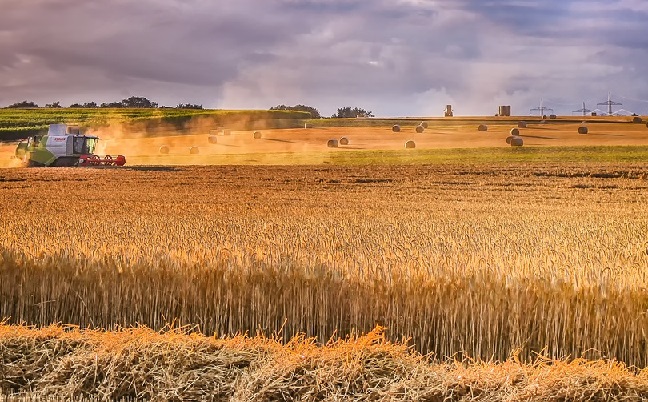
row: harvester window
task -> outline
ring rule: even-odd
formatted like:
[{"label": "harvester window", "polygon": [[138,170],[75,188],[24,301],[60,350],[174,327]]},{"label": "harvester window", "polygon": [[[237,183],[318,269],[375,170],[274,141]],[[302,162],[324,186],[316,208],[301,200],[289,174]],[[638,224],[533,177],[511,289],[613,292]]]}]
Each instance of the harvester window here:
[{"label": "harvester window", "polygon": [[93,138],[86,138],[86,149],[88,154],[94,154],[95,149],[97,144],[97,139]]},{"label": "harvester window", "polygon": [[73,153],[76,154],[85,154],[84,149],[84,138],[82,137],[74,137],[73,146]]}]

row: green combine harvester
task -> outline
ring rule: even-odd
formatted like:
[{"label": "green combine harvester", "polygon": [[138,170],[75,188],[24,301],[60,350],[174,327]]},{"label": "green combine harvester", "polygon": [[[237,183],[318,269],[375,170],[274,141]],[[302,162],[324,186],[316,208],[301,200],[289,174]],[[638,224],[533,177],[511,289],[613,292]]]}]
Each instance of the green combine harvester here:
[{"label": "green combine harvester", "polygon": [[82,134],[78,126],[69,126],[65,124],[51,124],[47,134],[28,137],[26,141],[21,141],[16,149],[15,156],[22,161],[25,166],[124,166],[127,159],[122,155],[106,155],[102,157],[94,154],[99,138],[95,136]]}]

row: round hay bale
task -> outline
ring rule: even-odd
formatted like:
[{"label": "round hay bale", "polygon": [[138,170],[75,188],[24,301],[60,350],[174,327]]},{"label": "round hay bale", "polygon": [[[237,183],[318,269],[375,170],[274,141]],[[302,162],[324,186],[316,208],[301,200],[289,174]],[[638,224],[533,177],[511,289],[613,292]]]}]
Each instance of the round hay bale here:
[{"label": "round hay bale", "polygon": [[518,138],[515,136],[508,136],[506,139],[506,143],[510,145],[511,141],[514,138]]},{"label": "round hay bale", "polygon": [[423,133],[424,129],[425,128],[421,125],[417,125],[415,129],[417,133]]},{"label": "round hay bale", "polygon": [[415,142],[411,140],[410,140],[405,143],[405,148],[411,149],[416,147]]},{"label": "round hay bale", "polygon": [[547,119],[547,115],[542,115],[542,119],[544,120]]},{"label": "round hay bale", "polygon": [[428,122],[424,121],[420,123],[420,127],[421,126],[425,129],[429,128],[428,127]]},{"label": "round hay bale", "polygon": [[332,148],[337,148],[338,146],[338,140],[336,139],[329,139],[327,143],[327,147]]},{"label": "round hay bale", "polygon": [[483,132],[489,131],[488,130],[488,126],[483,124],[480,124],[478,127],[478,131]]},{"label": "round hay bale", "polygon": [[527,126],[527,122],[525,121],[519,121],[518,124],[518,128],[526,128]]},{"label": "round hay bale", "polygon": [[190,146],[189,153],[192,154],[199,154],[199,148],[195,146],[191,147]]},{"label": "round hay bale", "polygon": [[401,129],[399,125],[395,124],[397,125],[393,125],[392,130],[394,132],[400,132]]},{"label": "round hay bale", "polygon": [[643,121],[641,117],[637,116],[636,116],[634,117],[633,118],[633,123],[641,124]]},{"label": "round hay bale", "polygon": [[168,146],[164,145],[162,145],[161,147],[160,145],[159,152],[161,154],[169,154],[169,152],[170,150]]},{"label": "round hay bale", "polygon": [[581,134],[588,134],[588,127],[584,126],[580,126],[579,128],[578,126],[578,133]]},{"label": "round hay bale", "polygon": [[549,117],[551,118],[549,119],[557,119],[557,115],[553,114],[552,113]]},{"label": "round hay bale", "polygon": [[262,137],[262,133],[258,131],[255,131],[253,134],[253,138],[256,139],[261,139]]},{"label": "round hay bale", "polygon": [[510,145],[513,147],[519,147],[523,146],[523,139],[520,137],[513,137],[510,141]]},{"label": "round hay bale", "polygon": [[520,132],[518,128],[512,128],[510,131],[510,135],[513,136],[519,136],[520,134]]},{"label": "round hay bale", "polygon": [[209,135],[208,140],[210,144],[216,144],[218,141],[217,136],[211,135]]},{"label": "round hay bale", "polygon": [[341,137],[339,141],[339,144],[342,145],[348,145],[349,143],[349,142],[348,138],[344,137]]}]

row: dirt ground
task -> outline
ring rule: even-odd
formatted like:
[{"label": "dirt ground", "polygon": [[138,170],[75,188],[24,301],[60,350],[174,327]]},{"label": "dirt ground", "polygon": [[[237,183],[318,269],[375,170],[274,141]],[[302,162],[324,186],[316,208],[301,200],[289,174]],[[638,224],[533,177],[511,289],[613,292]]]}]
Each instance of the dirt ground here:
[{"label": "dirt ground", "polygon": [[[203,165],[220,164],[222,156],[238,156],[237,162],[245,164],[282,164],[283,155],[298,155],[297,163],[320,164],[330,152],[343,152],[365,150],[402,150],[406,141],[413,140],[417,149],[473,148],[486,147],[509,147],[505,140],[514,125],[495,120],[489,121],[485,119],[484,123],[488,125],[488,132],[477,131],[479,120],[467,120],[462,122],[437,120],[432,122],[423,133],[417,133],[414,126],[403,126],[398,133],[393,132],[390,126],[380,127],[321,127],[290,129],[262,130],[260,139],[255,139],[252,131],[231,131],[230,135],[221,135],[215,130],[216,143],[210,143],[208,132],[185,135],[145,138],[130,138],[127,132],[123,138],[117,138],[110,132],[97,132],[101,139],[97,154],[122,154],[126,156],[129,165]],[[591,121],[586,124],[589,131],[586,135],[578,134],[579,123],[548,119],[544,124],[536,121],[519,130],[526,147],[597,146],[617,146],[648,145],[648,129],[645,124],[635,124],[624,121],[615,123]],[[16,146],[12,144],[0,144],[0,167],[18,166],[17,160],[11,158]],[[348,138],[348,145],[340,145],[336,148],[326,147],[329,139]],[[190,147],[198,147],[198,154],[190,154]],[[168,154],[159,153],[162,146],[168,147]]]}]

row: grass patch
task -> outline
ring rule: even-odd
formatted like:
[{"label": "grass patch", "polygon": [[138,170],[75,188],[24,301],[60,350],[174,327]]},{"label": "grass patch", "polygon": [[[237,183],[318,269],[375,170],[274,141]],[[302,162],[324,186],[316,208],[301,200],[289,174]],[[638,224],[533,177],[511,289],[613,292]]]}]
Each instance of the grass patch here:
[{"label": "grass patch", "polygon": [[129,158],[130,165],[156,165],[160,164],[177,165],[316,165],[325,164],[345,166],[384,165],[475,164],[544,163],[567,163],[590,162],[612,163],[616,162],[627,163],[648,161],[648,146],[602,146],[588,147],[577,147],[467,148],[410,150],[365,150],[337,152],[297,152],[201,155],[179,155],[173,156],[147,155],[134,155]]},{"label": "grass patch", "polygon": [[466,163],[483,164],[516,163],[567,162],[643,162],[648,161],[648,146],[584,146],[582,147],[532,147],[512,148],[508,147],[496,148],[464,148],[442,149],[403,150],[395,151],[358,151],[330,154],[328,161],[333,164],[348,165],[395,164],[439,164]]}]

